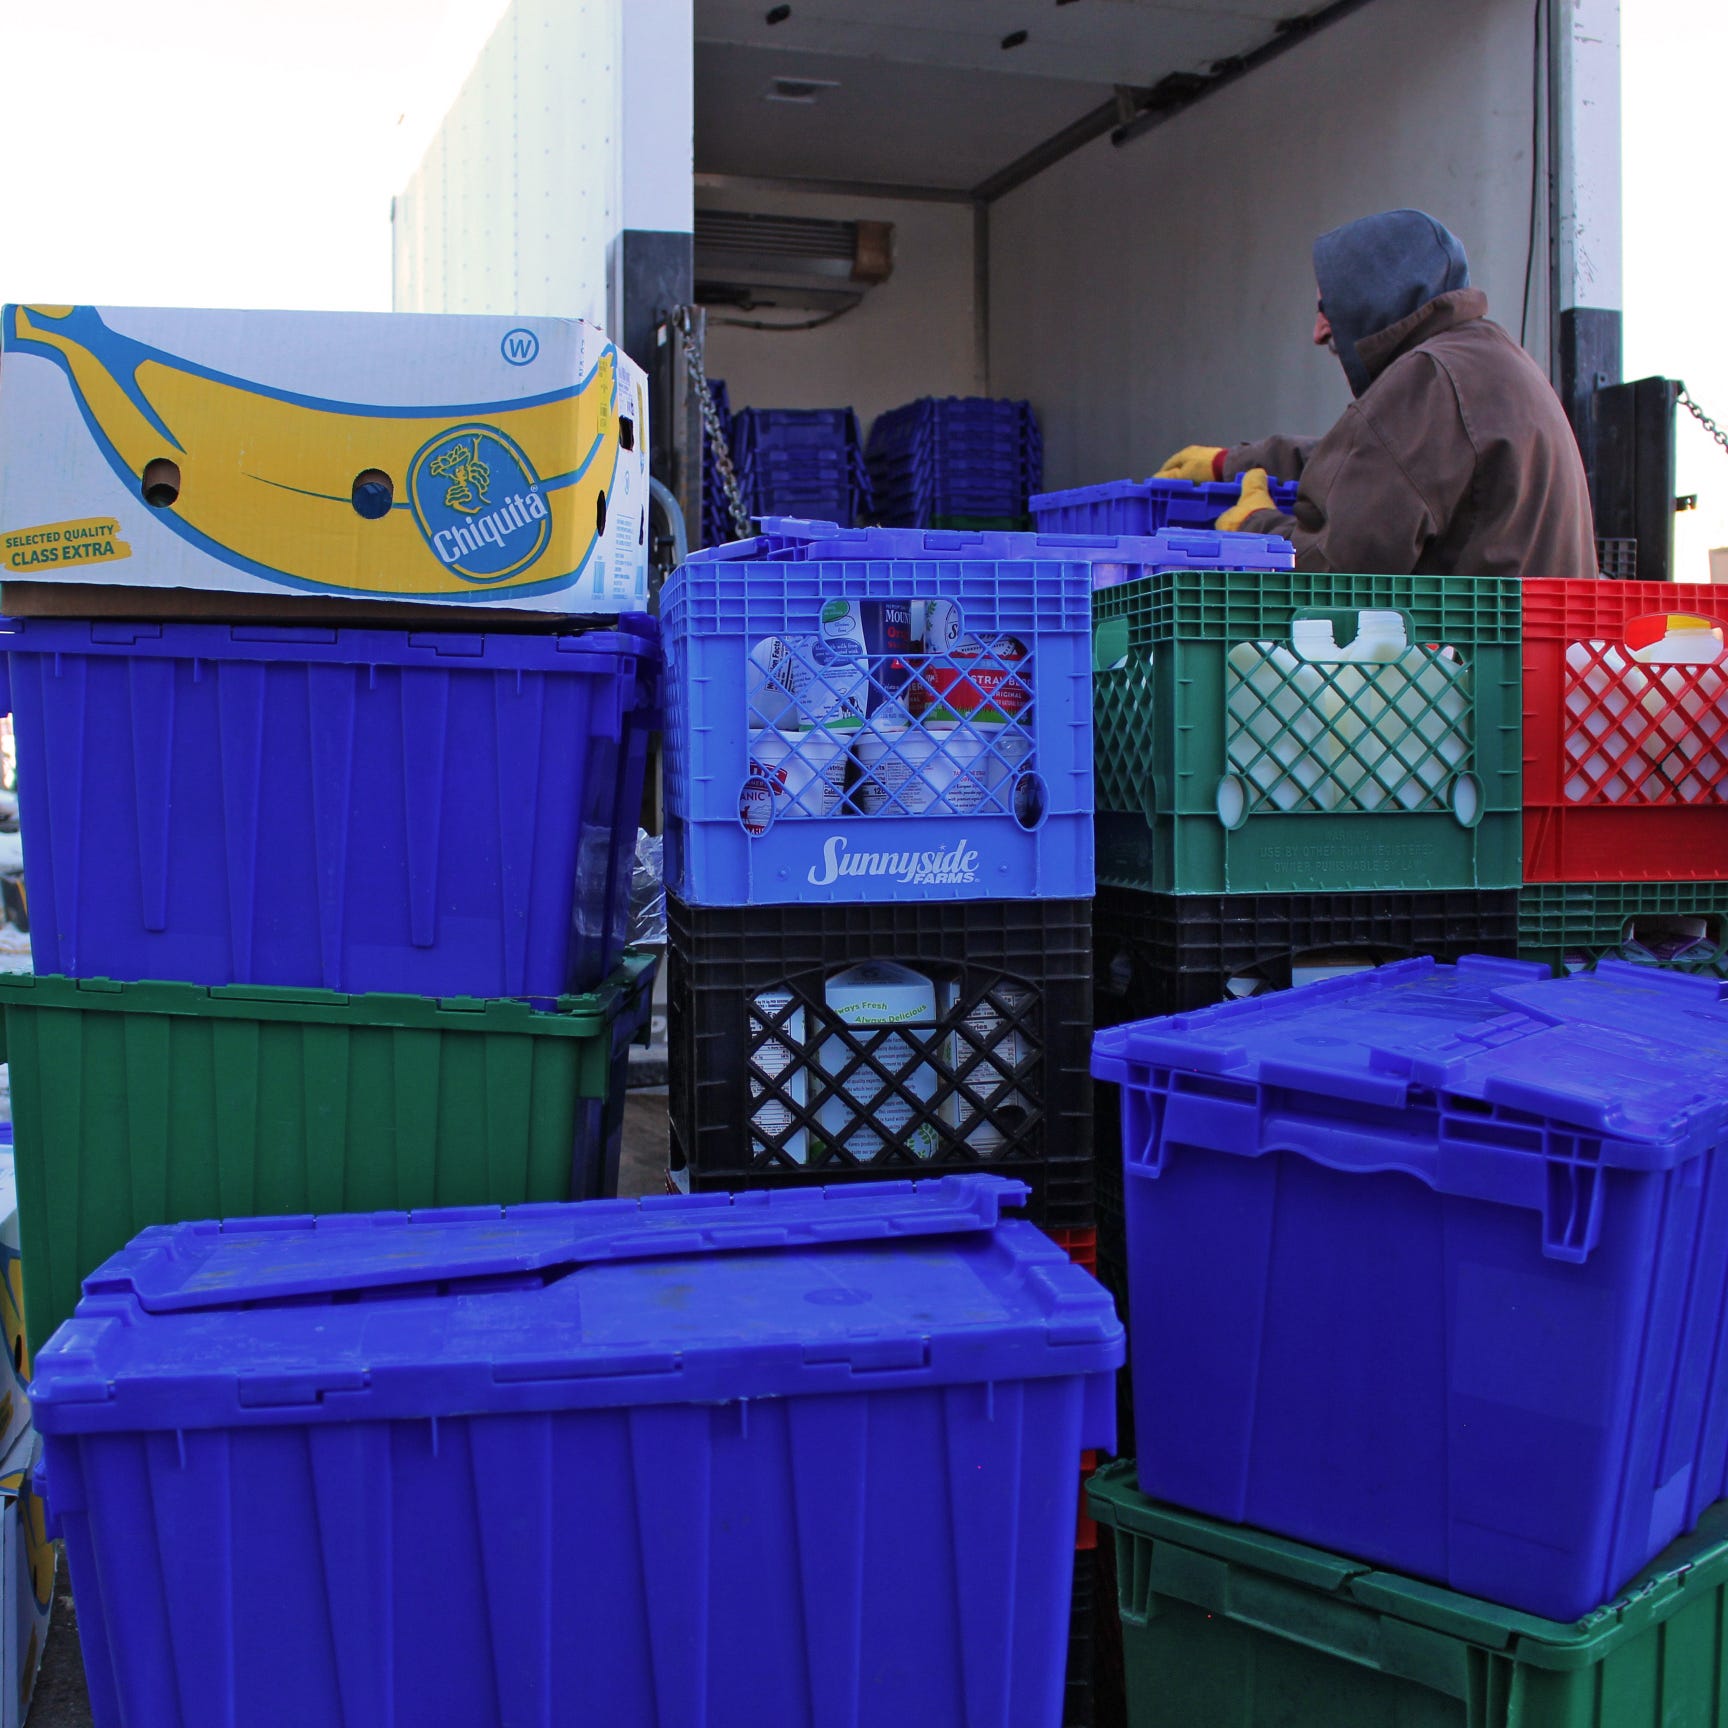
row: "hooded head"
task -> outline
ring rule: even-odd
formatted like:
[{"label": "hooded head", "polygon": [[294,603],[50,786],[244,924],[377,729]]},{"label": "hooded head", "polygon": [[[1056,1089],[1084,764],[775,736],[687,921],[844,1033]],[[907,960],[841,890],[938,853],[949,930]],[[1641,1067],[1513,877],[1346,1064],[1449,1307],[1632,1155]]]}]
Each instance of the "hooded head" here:
[{"label": "hooded head", "polygon": [[1355,395],[1362,396],[1372,380],[1356,349],[1359,340],[1390,327],[1439,295],[1469,286],[1468,262],[1462,244],[1443,224],[1420,210],[1400,209],[1363,218],[1323,234],[1314,244],[1313,259],[1321,306],[1331,326],[1336,350]]}]

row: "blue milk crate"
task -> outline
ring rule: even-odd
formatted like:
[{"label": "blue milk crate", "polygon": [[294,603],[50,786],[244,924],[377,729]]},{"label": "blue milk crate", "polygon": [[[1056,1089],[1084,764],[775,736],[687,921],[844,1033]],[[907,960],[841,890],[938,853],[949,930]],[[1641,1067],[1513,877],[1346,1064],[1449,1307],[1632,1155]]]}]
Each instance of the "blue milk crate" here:
[{"label": "blue milk crate", "polygon": [[[1002,531],[942,530],[884,526],[847,530],[832,522],[782,517],[763,517],[752,556],[781,560],[904,560],[935,557],[1079,559],[1093,566],[1095,587],[1169,569],[1277,570],[1292,567],[1294,554],[1290,543],[1281,537],[1179,529],[1142,537]],[[707,550],[692,555],[692,563],[709,561],[717,554]]]},{"label": "blue milk crate", "polygon": [[549,1008],[561,994],[594,988],[622,956],[649,732],[659,716],[658,625],[644,614],[611,629],[558,635],[35,619],[0,621],[17,742],[34,963],[38,971],[81,977],[291,986],[432,996],[525,997]]},{"label": "blue milk crate", "polygon": [[[710,906],[894,899],[1085,898],[1092,892],[1089,565],[1065,550],[1040,548],[1034,536],[929,536],[936,544],[914,556],[883,552],[882,529],[851,536],[824,523],[802,549],[782,535],[699,553],[669,579],[661,599],[671,661],[666,745],[668,886],[689,904]],[[855,601],[876,617],[934,600],[954,603],[956,632],[987,645],[971,662],[885,651],[838,663],[819,660],[816,645],[825,607]],[[846,688],[821,725],[805,694],[783,703],[784,715],[763,712],[787,688],[832,692]],[[771,744],[782,756],[778,768],[758,753]],[[910,708],[930,713],[907,726]]]},{"label": "blue milk crate", "polygon": [[736,411],[732,425],[734,455],[748,454],[751,450],[850,449],[861,446],[857,415],[851,407],[806,410],[747,408]]},{"label": "blue milk crate", "polygon": [[[1174,535],[1138,539],[878,528],[846,531],[834,524],[768,518],[758,539],[696,553],[667,583],[662,602],[668,649],[666,870],[668,887],[693,906],[922,899],[1086,898],[1093,884],[1089,626],[1076,605],[1091,586],[1170,568],[1239,568],[1257,556],[1275,568],[1289,565],[1288,543],[1256,536]],[[914,809],[913,758],[924,739],[884,740],[882,723],[840,727],[843,745],[815,723],[772,741],[778,762],[752,761],[751,719],[759,719],[763,646],[798,639],[812,645],[782,657],[794,683],[833,690],[813,647],[825,603],[957,601],[968,633],[987,643],[1008,635],[1028,651],[1023,664],[986,661],[961,689],[975,699],[981,682],[1007,681],[1031,701],[1013,725],[961,725],[932,756],[937,775],[959,768],[957,746],[981,761],[963,783],[964,801],[940,796]],[[918,657],[884,651],[867,658],[865,716],[953,681],[939,655],[924,672]]]},{"label": "blue milk crate", "polygon": [[1098,1033],[1093,1075],[1121,1085],[1136,1433],[1141,1488],[1151,1497],[1345,1553],[1552,1620],[1572,1621],[1594,1610],[1728,1490],[1728,991],[1721,980],[1604,961],[1595,972],[1557,981],[1536,963],[1472,958],[1450,968],[1420,959],[1292,991]]},{"label": "blue milk crate", "polygon": [[154,1227],[89,1278],[78,1312],[39,1356],[33,1395],[47,1454],[50,1517],[67,1542],[94,1716],[99,1723],[367,1724],[367,1728],[760,1728],[760,1724],[894,1728],[942,1720],[1006,1728],[1060,1721],[1080,1453],[1113,1444],[1112,1382],[1123,1331],[1103,1290],[1032,1224],[997,1216],[1025,1190],[999,1178],[964,1176],[927,1184]]},{"label": "blue milk crate", "polygon": [[[1239,481],[1197,483],[1175,480],[1148,479],[1141,481],[1119,481],[1032,496],[1028,506],[1040,530],[1141,535],[1158,532],[1167,527],[1208,527],[1241,500]],[[1293,508],[1298,490],[1297,482],[1270,481],[1270,491],[1275,505],[1286,513]]]},{"label": "blue milk crate", "polygon": [[872,425],[871,442],[938,427],[947,432],[975,432],[989,435],[1008,431],[1020,436],[1037,433],[1037,423],[1028,401],[996,398],[924,398],[880,414]]}]

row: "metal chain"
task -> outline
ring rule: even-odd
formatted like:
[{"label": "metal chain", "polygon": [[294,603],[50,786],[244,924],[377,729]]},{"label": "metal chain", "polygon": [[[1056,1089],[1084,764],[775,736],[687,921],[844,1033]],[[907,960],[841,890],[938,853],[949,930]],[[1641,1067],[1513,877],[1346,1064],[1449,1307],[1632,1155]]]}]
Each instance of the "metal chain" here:
[{"label": "metal chain", "polygon": [[1686,390],[1682,387],[1677,399],[1700,423],[1704,430],[1728,453],[1728,435],[1702,409],[1690,396]]},{"label": "metal chain", "polygon": [[694,320],[691,307],[679,307],[675,322],[683,337],[687,368],[691,382],[696,391],[706,440],[712,446],[733,534],[736,539],[748,539],[752,531],[752,519],[744,498],[727,442],[720,424],[717,406],[706,374],[703,354],[694,334]]}]

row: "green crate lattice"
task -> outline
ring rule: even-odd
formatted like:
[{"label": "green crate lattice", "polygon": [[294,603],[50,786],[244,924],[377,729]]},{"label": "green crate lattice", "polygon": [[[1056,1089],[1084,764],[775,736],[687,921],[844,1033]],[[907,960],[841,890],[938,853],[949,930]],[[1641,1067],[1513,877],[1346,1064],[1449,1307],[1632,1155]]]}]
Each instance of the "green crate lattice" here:
[{"label": "green crate lattice", "polygon": [[1583,954],[1591,965],[1605,957],[1656,965],[1647,952],[1634,946],[1638,920],[1705,919],[1710,927],[1703,948],[1661,964],[1670,969],[1728,978],[1728,881],[1526,884],[1519,899],[1519,956],[1563,969],[1568,954]]},{"label": "green crate lattice", "polygon": [[[1094,700],[1099,880],[1121,886],[1181,893],[1515,887],[1520,880],[1521,766],[1520,594],[1515,580],[1184,571],[1163,573],[1096,591]],[[1296,619],[1326,618],[1340,644],[1351,641],[1363,610],[1396,611],[1405,618],[1409,646],[1391,661],[1313,662],[1283,668],[1262,644],[1288,644]],[[1220,788],[1226,777],[1228,823],[1220,816]]]}]

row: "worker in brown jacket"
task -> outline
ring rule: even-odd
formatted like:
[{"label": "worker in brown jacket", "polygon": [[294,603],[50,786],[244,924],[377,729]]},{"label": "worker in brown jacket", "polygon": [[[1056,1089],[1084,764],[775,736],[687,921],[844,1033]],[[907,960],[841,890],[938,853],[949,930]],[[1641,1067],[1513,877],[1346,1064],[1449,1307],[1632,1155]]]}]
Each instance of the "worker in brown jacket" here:
[{"label": "worker in brown jacket", "polygon": [[[1320,299],[1313,340],[1338,355],[1356,399],[1331,431],[1317,440],[1277,436],[1237,447],[1187,446],[1160,469],[1160,478],[1241,479],[1240,501],[1217,524],[1220,528],[1282,534],[1293,540],[1299,570],[1574,578],[1597,574],[1592,515],[1584,470],[1569,422],[1545,375],[1507,332],[1486,317],[1486,296],[1471,286],[1463,246],[1440,222],[1420,211],[1397,210],[1359,220],[1320,236],[1313,253]],[[1292,516],[1274,506],[1267,476],[1300,482]]]}]

